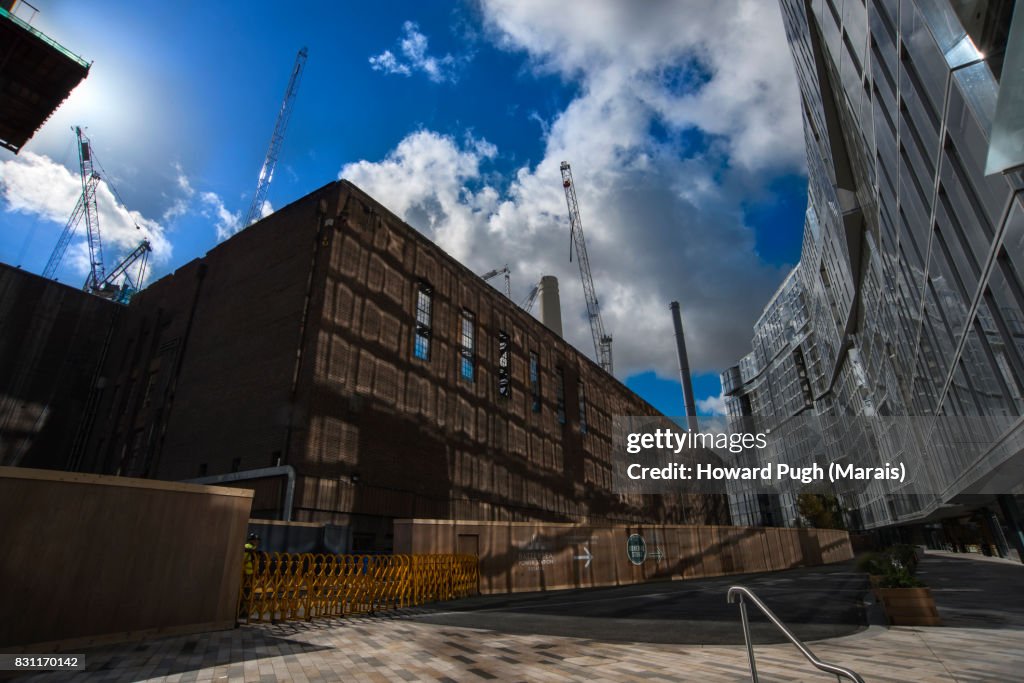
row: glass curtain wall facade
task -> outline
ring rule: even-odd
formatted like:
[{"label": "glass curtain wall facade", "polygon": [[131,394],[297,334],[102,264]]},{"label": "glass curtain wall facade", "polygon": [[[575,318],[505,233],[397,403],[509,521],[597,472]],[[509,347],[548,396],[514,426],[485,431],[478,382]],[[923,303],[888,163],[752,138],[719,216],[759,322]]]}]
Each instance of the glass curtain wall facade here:
[{"label": "glass curtain wall facade", "polygon": [[[877,449],[896,457],[920,463],[934,494],[903,495],[895,484],[873,486],[841,501],[865,528],[935,519],[944,507],[992,492],[991,478],[998,472],[1001,491],[1020,493],[1024,469],[1024,351],[1024,184],[1021,172],[983,175],[1013,1],[952,2],[941,0],[779,0],[801,92],[809,183],[801,262],[787,278],[756,325],[752,352],[721,376],[729,416],[752,416],[767,428],[781,428],[794,416],[813,412],[830,441]],[[999,417],[1006,430],[978,440],[1001,447],[951,448],[943,441],[942,424],[969,416]],[[732,502],[735,524],[794,522],[796,505],[784,496],[775,509],[741,493]],[[872,416],[940,416],[935,433],[917,434],[915,439],[890,439],[881,420],[852,420]],[[781,441],[787,460],[800,464],[799,436]]]}]

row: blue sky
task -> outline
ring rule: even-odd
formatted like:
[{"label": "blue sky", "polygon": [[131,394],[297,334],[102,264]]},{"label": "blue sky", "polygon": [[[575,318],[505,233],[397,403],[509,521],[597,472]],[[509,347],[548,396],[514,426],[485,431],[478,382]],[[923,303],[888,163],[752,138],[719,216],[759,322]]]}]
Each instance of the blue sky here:
[{"label": "blue sky", "polygon": [[[278,208],[341,176],[349,178],[479,273],[509,263],[515,300],[521,300],[542,273],[560,277],[566,337],[586,353],[593,353],[576,263],[569,263],[566,208],[557,169],[560,159],[571,161],[606,327],[613,333],[617,375],[666,414],[682,413],[668,302],[680,300],[701,409],[720,407],[717,373],[748,351],[752,323],[799,254],[806,188],[798,95],[777,6],[757,0],[628,3],[624,2],[553,3],[536,0],[423,3],[94,2],[38,1],[33,25],[93,63],[91,74],[17,156],[0,150],[0,260],[40,272],[75,201],[77,165],[70,126],[85,125],[107,179],[126,206],[101,187],[101,222],[109,264],[147,235],[156,243],[151,277],[160,277],[202,254],[235,231],[248,206],[297,49],[306,45],[310,53],[268,200]],[[84,242],[71,247],[58,277],[76,284],[84,279]]]}]

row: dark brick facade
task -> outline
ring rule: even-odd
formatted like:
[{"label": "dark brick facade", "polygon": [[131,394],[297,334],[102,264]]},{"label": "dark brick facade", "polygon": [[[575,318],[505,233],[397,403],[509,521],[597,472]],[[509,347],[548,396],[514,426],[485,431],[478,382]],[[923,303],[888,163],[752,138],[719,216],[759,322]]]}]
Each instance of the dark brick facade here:
[{"label": "dark brick facade", "polygon": [[79,290],[0,263],[0,465],[55,469],[73,469],[79,466],[89,424],[95,412],[100,365],[110,339],[112,323],[122,310],[121,306]]},{"label": "dark brick facade", "polygon": [[[658,413],[653,408],[509,300],[350,183],[341,180],[319,190],[254,225],[136,295],[119,328],[107,373],[108,388],[93,436],[91,466],[100,471],[175,480],[287,464],[297,469],[294,519],[361,526],[375,534],[381,521],[401,517],[511,520],[724,523],[722,498],[641,496],[627,500],[610,492],[611,416]],[[417,295],[426,286],[432,297],[429,360],[415,356]],[[476,344],[471,382],[461,376],[460,332],[463,311],[471,314]],[[282,481],[265,479],[256,489],[256,513],[272,517],[279,511]],[[510,397],[499,394],[498,337],[503,331],[510,341]],[[536,411],[529,376],[529,353],[538,353],[541,397]],[[560,421],[555,388],[559,371],[564,378],[564,423]],[[580,428],[579,385],[586,386],[586,430]]]}]

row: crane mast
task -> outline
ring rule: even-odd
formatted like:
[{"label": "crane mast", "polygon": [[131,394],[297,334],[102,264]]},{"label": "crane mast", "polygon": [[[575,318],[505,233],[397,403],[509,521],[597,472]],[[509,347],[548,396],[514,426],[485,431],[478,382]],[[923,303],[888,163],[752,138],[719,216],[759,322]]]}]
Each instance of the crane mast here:
[{"label": "crane mast", "polygon": [[80,201],[83,207],[82,212],[86,223],[88,247],[90,258],[90,271],[83,289],[87,291],[92,291],[98,288],[105,279],[105,272],[99,226],[96,192],[99,176],[93,168],[93,158],[90,141],[83,133],[81,127],[76,126],[75,131],[78,142],[82,193]]},{"label": "crane mast", "polygon": [[[79,198],[42,273],[43,278],[52,279],[62,261],[72,237],[85,212],[85,192]],[[88,183],[92,185],[91,192],[95,192],[95,184],[99,182],[99,177],[96,173],[88,178]]]},{"label": "crane mast", "polygon": [[292,106],[296,97],[300,79],[307,57],[307,48],[303,47],[299,51],[285,93],[263,165],[260,172],[256,190],[242,226],[246,227],[261,218],[263,208],[292,111]]},{"label": "crane mast", "polygon": [[560,166],[563,186],[565,193],[570,219],[570,237],[575,249],[586,301],[589,320],[593,338],[596,358],[600,366],[609,374],[613,373],[612,352],[612,337],[605,332],[592,275],[570,166],[568,162],[563,161]]}]

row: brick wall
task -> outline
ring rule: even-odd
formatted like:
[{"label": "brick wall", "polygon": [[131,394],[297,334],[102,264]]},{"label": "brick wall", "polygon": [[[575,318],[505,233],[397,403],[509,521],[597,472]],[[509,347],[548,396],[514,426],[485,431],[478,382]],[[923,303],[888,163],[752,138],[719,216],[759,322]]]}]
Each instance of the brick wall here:
[{"label": "brick wall", "polygon": [[[98,470],[177,480],[288,463],[297,469],[294,519],[354,525],[388,546],[389,520],[396,517],[570,521],[601,520],[680,522],[724,522],[722,498],[637,496],[629,501],[610,493],[611,416],[657,411],[513,303],[353,185],[344,181],[330,184],[252,226],[137,295],[118,330],[116,352],[111,353],[102,422],[93,432],[92,451]],[[423,282],[431,287],[433,308],[429,360],[414,357],[416,297]],[[463,311],[472,313],[476,343],[472,382],[460,376],[460,323]],[[254,513],[272,516],[279,512],[281,482],[265,481],[255,487]],[[498,394],[498,332],[509,334],[511,396]],[[529,376],[529,352],[539,356],[541,400],[535,411]],[[557,420],[556,373],[564,377],[565,421]],[[586,390],[586,431],[580,425],[579,386]]]},{"label": "brick wall", "polygon": [[0,263],[0,464],[53,469],[71,469],[82,452],[76,446],[83,420],[87,418],[90,401],[112,322],[123,307],[77,289]]}]

